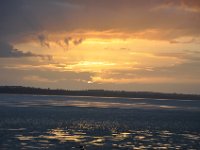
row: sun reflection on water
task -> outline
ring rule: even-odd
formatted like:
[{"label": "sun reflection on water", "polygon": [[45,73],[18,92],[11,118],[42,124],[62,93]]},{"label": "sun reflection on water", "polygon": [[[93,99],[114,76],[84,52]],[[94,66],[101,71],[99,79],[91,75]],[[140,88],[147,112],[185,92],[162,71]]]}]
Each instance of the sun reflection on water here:
[{"label": "sun reflection on water", "polygon": [[73,150],[80,149],[83,147],[88,150],[114,150],[123,149],[127,150],[140,149],[197,149],[200,147],[199,112],[200,101],[196,100],[191,101],[154,99],[138,99],[116,98],[78,97],[52,96],[12,96],[4,95],[0,100],[0,112],[1,117],[0,122],[0,149],[4,150],[11,149],[17,150],[44,149]]},{"label": "sun reflection on water", "polygon": [[[134,149],[183,149],[192,148],[195,144],[196,146],[200,144],[199,140],[200,138],[200,133],[174,133],[166,130],[162,131],[156,131],[142,130],[144,131],[136,130],[130,130],[126,132],[118,132],[102,135],[95,135],[85,130],[65,129],[58,128],[54,129],[50,129],[44,133],[36,136],[19,134],[14,137],[19,140],[23,149],[27,149],[33,147],[48,148],[55,147],[55,145],[64,145],[69,148],[74,149],[80,149],[80,144],[87,149],[125,149],[129,150]],[[37,142],[37,146],[33,144]]]}]

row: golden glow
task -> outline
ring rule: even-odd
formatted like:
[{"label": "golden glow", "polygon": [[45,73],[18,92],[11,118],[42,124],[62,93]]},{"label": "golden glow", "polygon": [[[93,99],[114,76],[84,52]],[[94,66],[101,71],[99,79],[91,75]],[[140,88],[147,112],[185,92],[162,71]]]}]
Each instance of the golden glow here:
[{"label": "golden glow", "polygon": [[200,74],[199,69],[200,52],[199,48],[200,40],[199,20],[200,12],[200,5],[199,0],[153,0],[149,1],[139,0],[111,0],[85,0],[39,1],[29,0],[14,4],[13,8],[11,2],[5,2],[0,5],[6,13],[0,19],[2,31],[0,35],[0,80],[2,85],[18,85],[48,88],[89,89],[132,90],[191,93],[199,93]]},{"label": "golden glow", "polygon": [[[48,62],[50,63],[37,66],[31,65],[21,65],[20,69],[35,68],[39,68],[45,70],[50,70],[63,72],[67,71],[80,72],[88,72],[93,73],[90,80],[75,79],[78,81],[83,81],[89,84],[98,83],[117,83],[121,84],[134,83],[150,84],[157,83],[169,83],[180,82],[176,76],[162,76],[156,73],[156,70],[162,68],[171,68],[186,63],[188,55],[181,54],[182,48],[182,44],[173,44],[168,41],[159,41],[149,40],[144,37],[148,33],[152,35],[161,31],[149,30],[147,31],[139,32],[134,35],[121,32],[106,31],[102,32],[87,31],[87,32],[62,33],[58,34],[48,34],[46,41],[50,47],[45,46],[41,46],[39,42],[32,41],[15,45],[16,48],[26,51],[26,50],[33,51],[38,50],[38,53],[43,54],[47,51],[53,56],[53,60]],[[26,80],[32,80],[46,82],[56,82],[59,80],[50,80],[36,76],[30,76],[23,78]],[[175,42],[182,42],[184,43],[189,42],[193,39],[186,37],[184,38],[180,38]],[[185,79],[186,82],[199,82],[199,79],[189,79]],[[64,35],[69,35],[70,39],[66,44]],[[74,41],[81,38],[81,42],[76,45]],[[192,48],[191,47],[190,43],[184,47]],[[42,64],[45,60],[38,59]],[[6,66],[9,68],[16,68],[13,66]]]}]

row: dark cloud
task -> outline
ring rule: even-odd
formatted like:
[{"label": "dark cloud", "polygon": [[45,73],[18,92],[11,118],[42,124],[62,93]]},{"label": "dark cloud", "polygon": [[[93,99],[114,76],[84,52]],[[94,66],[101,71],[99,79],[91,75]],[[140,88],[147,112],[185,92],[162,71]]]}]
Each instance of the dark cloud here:
[{"label": "dark cloud", "polygon": [[39,43],[40,41],[41,46],[45,46],[49,48],[50,46],[48,42],[47,43],[47,39],[45,35],[41,34],[38,36]]},{"label": "dark cloud", "polygon": [[72,39],[72,37],[66,37],[64,40],[64,41],[67,46]]},{"label": "dark cloud", "polygon": [[48,55],[41,55],[35,54],[31,52],[24,52],[14,48],[13,46],[9,44],[4,42],[0,42],[0,57],[3,58],[12,58],[27,57],[37,57],[46,58],[50,60],[52,59],[52,57]]},{"label": "dark cloud", "polygon": [[76,46],[82,43],[84,39],[80,38],[79,39],[75,39],[73,42],[75,46],[76,44]]},{"label": "dark cloud", "polygon": [[71,43],[75,45],[76,46],[77,46],[83,42],[85,40],[82,38],[74,38],[70,36],[66,37],[64,40],[65,46],[63,46],[63,45],[58,43],[58,45],[60,45],[62,47],[67,49],[68,50]]},{"label": "dark cloud", "polygon": [[[122,0],[100,0],[102,1],[94,0],[31,0],[1,0],[0,5],[0,40],[6,40],[9,42],[17,41],[22,38],[26,38],[29,36],[38,35],[38,33],[49,32],[67,32],[82,29],[82,30],[105,31],[109,30],[118,31],[122,31],[128,33],[135,33],[153,29],[160,32],[158,37],[153,37],[149,36],[148,38],[156,38],[171,39],[183,36],[199,36],[200,32],[199,28],[200,24],[200,14],[191,12],[185,13],[184,10],[175,9],[169,4],[169,9],[165,10],[161,9],[154,11],[154,9],[166,3],[174,3],[175,8],[183,5],[183,4],[189,8],[199,8],[199,0]],[[45,40],[45,36],[38,37],[41,41]],[[166,35],[159,37],[161,33]],[[47,46],[49,44],[40,42]],[[168,32],[161,32],[166,31]]]},{"label": "dark cloud", "polygon": [[70,42],[72,39],[72,37],[66,37],[64,40],[65,45],[66,44],[68,50]]}]

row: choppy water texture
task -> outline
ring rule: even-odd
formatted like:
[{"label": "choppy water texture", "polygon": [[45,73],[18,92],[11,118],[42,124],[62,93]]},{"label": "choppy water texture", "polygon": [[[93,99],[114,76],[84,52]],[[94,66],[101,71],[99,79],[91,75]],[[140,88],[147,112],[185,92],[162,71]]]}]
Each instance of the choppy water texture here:
[{"label": "choppy water texture", "polygon": [[47,96],[25,95],[10,95],[2,94],[0,97],[0,149],[5,150],[22,149],[26,150],[33,149],[42,149],[77,150],[81,149],[94,150],[112,150],[110,149],[116,150],[120,149],[124,150],[139,149],[200,149],[200,100],[147,99],[127,98],[82,97],[64,96]]}]

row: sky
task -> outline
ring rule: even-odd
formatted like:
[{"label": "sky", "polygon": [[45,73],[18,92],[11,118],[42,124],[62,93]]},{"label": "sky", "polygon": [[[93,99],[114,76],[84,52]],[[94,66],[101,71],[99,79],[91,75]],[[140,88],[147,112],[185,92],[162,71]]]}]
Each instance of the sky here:
[{"label": "sky", "polygon": [[140,91],[144,91],[200,94],[200,0],[0,0],[0,85],[14,85],[29,86],[47,88],[58,88],[74,90],[99,89],[112,90]]}]

